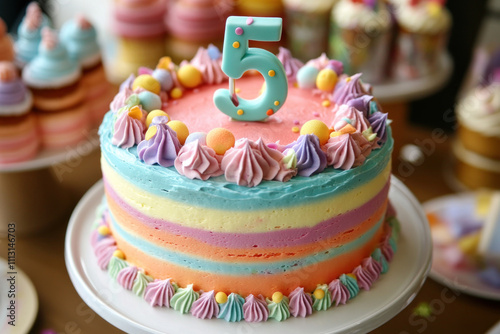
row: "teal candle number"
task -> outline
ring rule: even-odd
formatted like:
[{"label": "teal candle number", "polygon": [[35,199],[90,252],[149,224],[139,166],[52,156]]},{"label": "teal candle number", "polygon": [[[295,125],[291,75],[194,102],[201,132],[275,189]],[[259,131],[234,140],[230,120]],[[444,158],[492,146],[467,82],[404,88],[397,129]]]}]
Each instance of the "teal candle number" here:
[{"label": "teal candle number", "polygon": [[[248,48],[248,40],[261,41],[279,41],[281,37],[282,25],[282,18],[257,18],[231,16],[227,19],[226,26],[222,60],[222,70],[229,78],[229,89],[220,89],[215,92],[213,99],[217,108],[234,119],[242,121],[261,121],[277,112],[286,100],[288,89],[288,83],[284,68],[278,58],[270,52],[259,48]],[[235,94],[235,85],[234,80],[240,78],[248,70],[257,70],[265,79],[266,88],[260,96],[252,100],[242,99]]]}]

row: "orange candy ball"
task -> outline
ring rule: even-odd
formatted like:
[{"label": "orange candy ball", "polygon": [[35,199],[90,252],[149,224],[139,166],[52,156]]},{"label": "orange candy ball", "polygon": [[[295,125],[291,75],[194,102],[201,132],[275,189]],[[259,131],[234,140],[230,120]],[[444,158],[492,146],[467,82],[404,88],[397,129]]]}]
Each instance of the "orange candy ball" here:
[{"label": "orange candy ball", "polygon": [[222,155],[229,149],[234,146],[235,142],[235,138],[233,134],[229,130],[222,128],[215,128],[210,131],[207,135],[206,141],[207,145],[214,150],[217,154]]}]

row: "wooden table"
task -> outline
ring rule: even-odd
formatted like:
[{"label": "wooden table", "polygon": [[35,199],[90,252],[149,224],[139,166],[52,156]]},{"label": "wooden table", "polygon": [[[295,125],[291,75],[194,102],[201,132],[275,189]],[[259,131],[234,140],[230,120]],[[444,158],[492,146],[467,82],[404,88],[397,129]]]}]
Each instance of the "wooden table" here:
[{"label": "wooden table", "polygon": [[[17,264],[32,280],[37,290],[40,304],[37,319],[33,328],[33,333],[38,333],[43,329],[52,328],[58,333],[117,333],[121,332],[100,317],[83,302],[73,287],[66,270],[64,259],[64,240],[69,214],[64,219],[56,223],[52,229],[30,236],[19,236],[17,240]],[[410,305],[394,318],[372,333],[483,333],[500,319],[500,302],[489,301],[459,293],[428,279],[421,290]],[[425,159],[420,166],[406,166],[395,156],[393,160],[393,170],[413,192],[421,202],[452,192],[443,180],[443,167],[449,156],[449,149],[451,140],[450,136],[435,138],[430,130],[407,128],[397,130],[401,142],[425,144],[428,149]],[[77,169],[64,180],[70,190],[72,201],[76,202],[92,184],[100,178],[99,161],[99,152],[96,151],[86,158]],[[414,308],[421,302],[429,303],[435,311],[427,319],[414,315]],[[7,240],[3,237],[0,241],[2,248],[0,255],[5,258]]]}]

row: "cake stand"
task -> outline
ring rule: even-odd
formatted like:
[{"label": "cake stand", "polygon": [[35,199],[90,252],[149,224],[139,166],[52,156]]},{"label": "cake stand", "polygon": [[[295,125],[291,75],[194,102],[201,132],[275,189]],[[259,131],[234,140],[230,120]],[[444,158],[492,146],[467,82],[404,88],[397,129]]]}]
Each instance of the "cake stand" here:
[{"label": "cake stand", "polygon": [[126,332],[141,333],[182,333],[186,332],[210,334],[235,333],[257,333],[261,334],[281,332],[292,333],[362,333],[375,329],[396,315],[411,302],[424,282],[429,271],[431,263],[432,243],[428,223],[418,201],[400,181],[393,177],[391,183],[390,198],[398,213],[398,217],[401,223],[401,235],[398,245],[398,250],[387,274],[382,275],[369,292],[363,291],[354,299],[345,305],[331,308],[327,311],[314,313],[306,318],[292,318],[280,323],[272,320],[262,323],[249,323],[245,322],[229,323],[223,320],[202,320],[190,315],[183,315],[172,309],[150,307],[144,300],[111,280],[107,272],[100,269],[90,245],[90,236],[96,213],[96,209],[102,201],[104,191],[102,181],[93,186],[81,200],[74,211],[67,230],[65,244],[65,261],[72,282],[82,299],[99,315],[118,328]]},{"label": "cake stand", "polygon": [[85,156],[96,150],[99,145],[99,140],[96,129],[90,131],[85,139],[74,145],[59,150],[42,150],[33,159],[17,163],[0,165],[0,221],[4,222],[0,227],[0,233],[7,234],[7,223],[16,223],[16,233],[25,234],[39,231],[60,220],[63,215],[69,213],[71,201],[64,187],[67,176],[77,170]]}]

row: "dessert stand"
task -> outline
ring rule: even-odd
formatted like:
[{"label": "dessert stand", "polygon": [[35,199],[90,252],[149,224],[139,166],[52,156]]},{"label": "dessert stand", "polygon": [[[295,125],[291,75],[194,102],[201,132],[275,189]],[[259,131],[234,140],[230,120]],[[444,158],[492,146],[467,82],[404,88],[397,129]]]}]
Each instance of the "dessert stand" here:
[{"label": "dessert stand", "polygon": [[97,130],[89,131],[87,138],[75,145],[56,150],[41,150],[34,159],[23,162],[0,165],[0,221],[4,222],[0,227],[0,233],[6,234],[8,223],[16,223],[16,232],[21,234],[32,233],[41,230],[57,221],[70,210],[71,201],[64,188],[66,176],[76,171],[84,158],[97,149],[99,142]]},{"label": "dessert stand", "polygon": [[229,323],[223,320],[202,320],[190,315],[184,315],[172,309],[150,307],[146,301],[112,281],[107,272],[99,268],[90,243],[90,236],[96,215],[96,210],[102,200],[104,192],[102,181],[93,186],[81,200],[74,211],[67,230],[65,244],[65,259],[68,272],[72,282],[82,299],[96,312],[107,321],[123,331],[137,333],[177,333],[184,332],[209,334],[214,333],[276,333],[276,331],[291,333],[350,333],[367,332],[378,327],[396,315],[411,302],[424,282],[430,269],[432,248],[429,226],[419,203],[402,182],[393,177],[391,183],[390,198],[397,212],[401,225],[401,235],[396,253],[387,274],[382,275],[369,292],[362,291],[357,297],[346,304],[321,312],[315,312],[307,318],[291,318],[281,323],[272,320],[262,323],[249,323],[245,322]]}]

